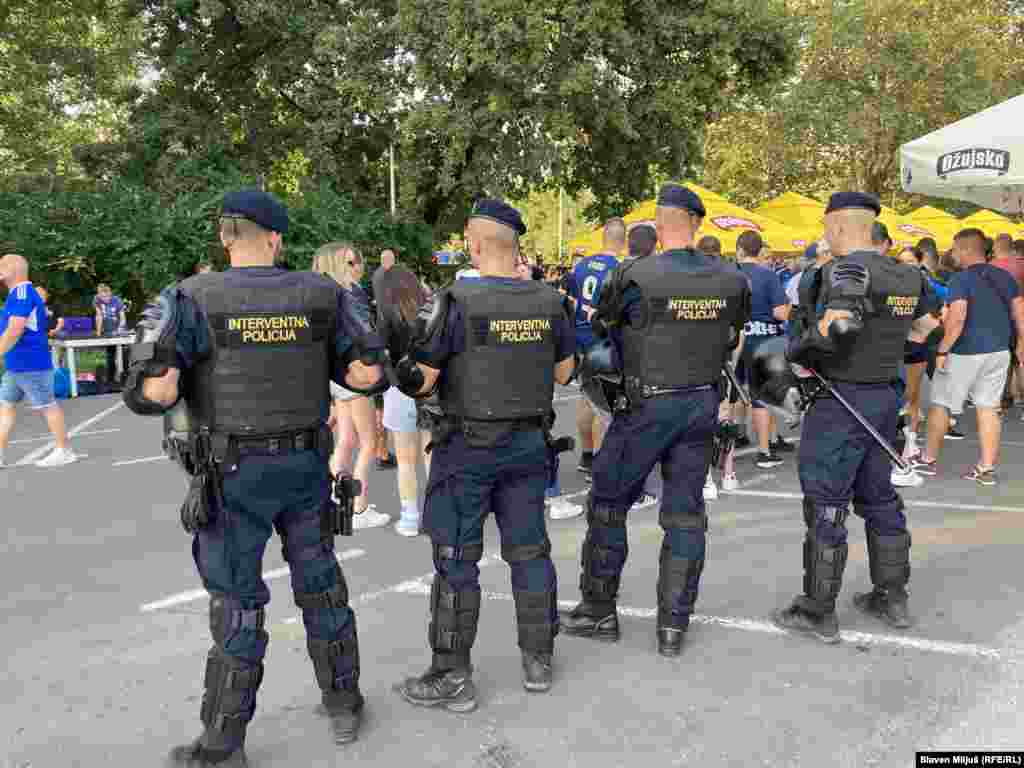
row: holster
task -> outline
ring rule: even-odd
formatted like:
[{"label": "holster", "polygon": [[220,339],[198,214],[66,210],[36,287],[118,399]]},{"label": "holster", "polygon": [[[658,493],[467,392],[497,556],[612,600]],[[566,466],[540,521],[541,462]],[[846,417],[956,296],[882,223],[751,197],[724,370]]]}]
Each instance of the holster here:
[{"label": "holster", "polygon": [[346,475],[342,475],[334,479],[332,495],[325,506],[322,522],[322,529],[326,539],[336,535],[351,536],[353,532],[354,501],[361,493],[362,487],[360,481]]}]

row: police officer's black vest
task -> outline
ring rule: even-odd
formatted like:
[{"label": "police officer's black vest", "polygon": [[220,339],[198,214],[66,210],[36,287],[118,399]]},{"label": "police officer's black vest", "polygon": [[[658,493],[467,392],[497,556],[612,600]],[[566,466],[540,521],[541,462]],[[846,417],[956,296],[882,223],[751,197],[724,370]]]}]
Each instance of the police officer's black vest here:
[{"label": "police officer's black vest", "polygon": [[465,349],[453,358],[445,372],[441,390],[441,404],[445,414],[469,420],[490,421],[531,420],[545,418],[551,407],[554,391],[554,371],[556,352],[554,324],[563,313],[558,293],[539,281],[496,283],[464,280],[456,282],[450,290],[452,298],[461,311],[465,335]]},{"label": "police officer's black vest", "polygon": [[242,270],[196,275],[182,283],[180,287],[198,303],[208,323],[213,353],[193,369],[185,392],[193,421],[215,432],[244,436],[271,434],[315,428],[323,423],[329,411],[330,396],[328,381],[332,367],[339,287],[331,279],[311,273],[264,269]]},{"label": "police officer's black vest", "polygon": [[683,264],[676,255],[688,251],[669,251],[624,265],[623,283],[634,282],[641,292],[641,320],[637,326],[623,325],[623,370],[627,392],[643,396],[651,391],[712,384],[718,381],[728,350],[730,329],[745,321],[747,281],[743,274],[720,263],[697,266]]},{"label": "police officer's black vest", "polygon": [[[920,270],[872,252],[858,252],[846,257],[861,261],[867,265],[870,275],[869,287],[872,312],[864,316],[862,329],[845,353],[837,352],[822,363],[821,373],[829,379],[855,383],[882,383],[898,379],[906,341],[918,304],[923,298],[923,279]],[[832,264],[824,268],[822,276],[822,290],[827,290]]]}]

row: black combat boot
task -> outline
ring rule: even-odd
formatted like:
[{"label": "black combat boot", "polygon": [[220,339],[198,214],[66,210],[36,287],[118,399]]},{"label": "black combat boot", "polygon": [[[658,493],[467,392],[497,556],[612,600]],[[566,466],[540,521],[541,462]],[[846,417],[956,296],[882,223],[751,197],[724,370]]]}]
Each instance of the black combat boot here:
[{"label": "black combat boot", "polygon": [[240,747],[230,752],[206,749],[201,744],[201,740],[197,740],[189,745],[175,747],[171,752],[166,762],[167,768],[210,768],[214,766],[218,768],[248,768],[249,764],[245,755],[244,748]]},{"label": "black combat boot", "polygon": [[666,657],[675,657],[681,654],[682,647],[685,630],[665,627],[659,627],[656,631],[659,654]]},{"label": "black combat boot", "polygon": [[890,536],[882,536],[869,529],[867,535],[870,574],[874,589],[870,592],[856,594],[853,599],[854,605],[863,612],[880,619],[895,629],[905,629],[911,626],[908,611],[908,597],[906,586],[909,580],[910,570],[909,554],[911,543],[910,532]]},{"label": "black combat boot", "polygon": [[612,552],[594,541],[593,530],[601,528],[624,528],[626,523],[626,513],[601,504],[595,505],[589,496],[586,503],[588,530],[582,546],[581,561],[580,589],[583,599],[573,610],[560,612],[560,627],[566,634],[603,641],[616,642],[621,638],[616,603],[620,582],[619,576],[598,576],[595,572],[597,563],[605,563],[612,556]]},{"label": "black combat boot", "polygon": [[698,595],[699,581],[704,565],[704,560],[673,557],[669,544],[663,544],[659,562],[659,576],[657,586],[658,614],[658,625],[656,633],[659,655],[673,657],[680,656],[684,637],[689,625],[689,617],[692,612]]},{"label": "black combat boot", "polygon": [[781,628],[812,636],[828,644],[837,643],[841,640],[835,610],[835,602],[841,590],[842,578],[848,554],[848,546],[845,542],[835,547],[830,547],[819,541],[811,531],[805,535],[804,550],[804,595],[798,596],[789,607],[776,612],[773,616],[774,623]]},{"label": "black combat boot", "polygon": [[440,707],[456,713],[466,713],[474,711],[477,707],[476,690],[472,677],[472,667],[469,661],[469,653],[435,654],[431,667],[421,676],[407,678],[395,688],[406,701],[414,705],[431,708]]},{"label": "black combat boot", "polygon": [[[431,620],[428,631],[428,639],[433,652],[432,666],[421,676],[407,678],[396,686],[396,691],[411,704],[427,707],[442,707],[450,711],[462,713],[474,711],[477,707],[475,686],[472,680],[471,651],[476,635],[480,609],[481,593],[475,590],[455,591],[444,576],[435,574],[431,592]],[[451,556],[446,550],[451,548],[435,547],[435,557]],[[478,560],[477,552],[482,552],[482,547],[474,546],[472,559]]]},{"label": "black combat boot", "polygon": [[552,682],[552,661],[554,646],[554,640],[559,630],[557,615],[557,597],[554,591],[546,592],[517,591],[513,593],[516,610],[518,641],[522,654],[523,682],[524,688],[530,692],[545,692],[550,689]]},{"label": "black combat boot", "polygon": [[204,693],[201,708],[201,720],[205,727],[202,736],[191,744],[174,748],[167,757],[166,765],[183,768],[207,768],[213,766],[220,768],[245,768],[248,764],[244,750],[244,743],[247,726],[254,715],[256,694],[263,678],[263,663],[251,664],[224,653],[219,646],[214,646],[209,653],[204,678]]},{"label": "black combat boot", "polygon": [[360,670],[359,653],[356,620],[354,614],[340,637],[332,641],[307,638],[307,648],[322,695],[321,703],[316,712],[328,718],[334,743],[340,745],[351,743],[357,739],[362,720],[365,702],[358,685]]},{"label": "black combat boot", "polygon": [[619,621],[615,601],[594,601],[585,599],[570,611],[560,613],[560,625],[565,634],[603,641],[614,642],[620,640],[620,632]]}]

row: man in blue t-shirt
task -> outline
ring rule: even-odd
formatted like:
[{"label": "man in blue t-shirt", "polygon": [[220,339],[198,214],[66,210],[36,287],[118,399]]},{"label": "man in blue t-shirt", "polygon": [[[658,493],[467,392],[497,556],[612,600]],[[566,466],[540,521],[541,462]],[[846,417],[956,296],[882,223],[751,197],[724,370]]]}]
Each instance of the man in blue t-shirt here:
[{"label": "man in blue t-shirt", "polygon": [[[789,318],[790,304],[778,275],[763,264],[769,252],[759,233],[749,230],[742,233],[737,240],[737,260],[739,269],[747,276],[751,291],[751,320],[745,326],[742,359],[743,374],[750,370],[750,362],[755,351],[764,342],[783,333],[783,323]],[[759,444],[757,467],[764,469],[777,467],[783,462],[777,452],[792,450],[792,446],[780,436],[772,443],[773,418],[762,402],[755,400],[752,405],[752,425]]]},{"label": "man in blue t-shirt", "polygon": [[[602,252],[582,258],[575,266],[569,285],[569,294],[575,306],[575,329],[577,353],[581,355],[594,341],[590,318],[597,306],[602,288],[619,263],[619,256],[626,247],[626,225],[622,218],[611,218],[604,225]],[[577,424],[581,447],[581,457],[578,469],[589,477],[594,453],[599,449],[603,432],[603,425],[585,397],[577,400]]]},{"label": "man in blue t-shirt", "polygon": [[1007,272],[988,263],[988,240],[981,230],[971,228],[960,231],[954,240],[954,255],[962,269],[950,279],[943,338],[938,347],[932,394],[932,405],[928,419],[927,447],[915,467],[920,474],[932,476],[937,474],[936,468],[939,451],[949,426],[950,414],[960,415],[968,395],[976,407],[981,461],[963,477],[987,486],[996,484],[994,469],[998,456],[1000,428],[999,410],[1010,364],[1010,347],[1014,344],[1019,360],[1024,349],[1024,303],[1016,280]]},{"label": "man in blue t-shirt", "polygon": [[32,409],[41,411],[55,440],[55,451],[35,464],[41,467],[56,467],[71,463],[78,458],[69,447],[62,409],[57,404],[54,392],[54,372],[48,344],[48,318],[44,303],[29,280],[28,262],[18,254],[9,254],[0,258],[0,281],[5,284],[9,292],[0,317],[0,351],[4,357],[5,370],[0,381],[0,468],[4,467],[4,454],[15,423],[15,404],[26,397]]}]

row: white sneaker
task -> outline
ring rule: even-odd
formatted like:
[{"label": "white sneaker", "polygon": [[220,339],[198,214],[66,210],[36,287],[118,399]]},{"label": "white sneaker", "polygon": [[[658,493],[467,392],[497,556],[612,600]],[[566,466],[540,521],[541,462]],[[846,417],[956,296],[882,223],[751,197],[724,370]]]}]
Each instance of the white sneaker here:
[{"label": "white sneaker", "polygon": [[722,476],[722,491],[735,491],[739,489],[739,485],[737,477],[735,473],[731,473]]},{"label": "white sneaker", "polygon": [[55,449],[51,454],[35,463],[35,467],[47,468],[51,468],[63,466],[70,464],[78,460],[79,456],[74,453],[69,447],[64,449]]},{"label": "white sneaker", "polygon": [[400,535],[406,537],[415,537],[419,535],[419,525],[404,525],[402,520],[399,520],[394,526],[394,530]]},{"label": "white sneaker", "polygon": [[657,503],[657,497],[651,494],[645,493],[633,504],[632,509],[636,509],[653,505],[653,504]]},{"label": "white sneaker", "polygon": [[361,514],[355,514],[353,517],[353,530],[359,530],[380,527],[386,525],[391,522],[391,517],[384,513],[377,512],[374,504],[370,504]]},{"label": "white sneaker", "polygon": [[556,499],[551,499],[549,505],[549,517],[554,520],[568,519],[580,516],[583,512],[582,505],[570,503],[572,502]]},{"label": "white sneaker", "polygon": [[718,489],[710,472],[706,478],[706,482],[703,489],[703,497],[705,501],[717,500],[718,496]]},{"label": "white sneaker", "polygon": [[905,472],[898,467],[893,467],[891,475],[891,481],[894,487],[921,487],[924,483],[924,478],[912,469],[907,472]]}]

